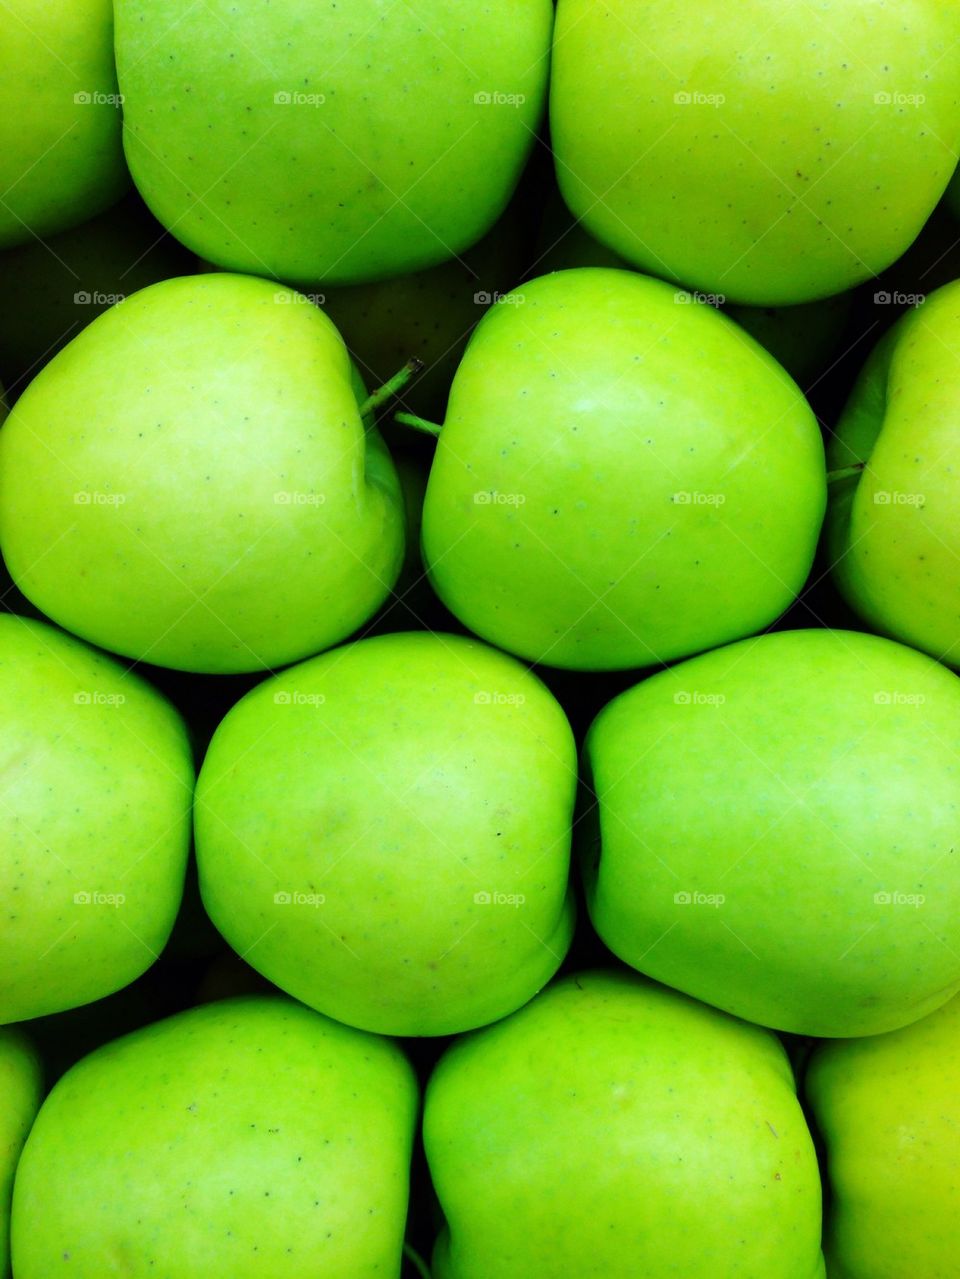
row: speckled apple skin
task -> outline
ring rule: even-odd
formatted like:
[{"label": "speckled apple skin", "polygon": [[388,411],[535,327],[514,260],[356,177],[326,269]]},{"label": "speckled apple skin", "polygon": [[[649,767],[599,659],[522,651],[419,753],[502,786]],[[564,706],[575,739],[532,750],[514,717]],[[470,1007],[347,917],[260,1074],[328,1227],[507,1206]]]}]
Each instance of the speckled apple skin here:
[{"label": "speckled apple skin", "polygon": [[242,6],[221,0],[185,10],[180,0],[118,0],[116,11],[118,76],[125,99],[125,151],[134,180],[157,217],[193,250],[222,267],[299,282],[356,283],[429,267],[472,245],[491,227],[506,205],[535,139],[546,96],[553,11],[551,0],[487,0],[481,5],[450,5],[447,0],[420,0],[415,7],[386,0],[324,0],[306,5],[300,0],[259,0]]},{"label": "speckled apple skin", "polygon": [[834,469],[866,462],[864,472],[832,484],[828,539],[833,575],[844,596],[871,627],[957,667],[960,663],[960,446],[957,429],[960,424],[960,282],[936,290],[920,308],[908,312],[874,349],[851,395],[830,447],[829,460]]},{"label": "speckled apple skin", "polygon": [[94,321],[46,366],[21,397],[0,434],[0,543],[12,577],[28,598],[57,622],[94,643],[131,657],[194,672],[225,673],[285,664],[340,641],[372,615],[393,586],[403,555],[403,509],[396,473],[378,432],[361,421],[347,350],[330,320],[298,293],[252,277],[210,274],[165,281],[138,292]]},{"label": "speckled apple skin", "polygon": [[831,1190],[825,1243],[832,1279],[945,1279],[956,1274],[960,1247],[960,1105],[956,1081],[960,1076],[960,998],[955,998],[922,1021],[891,1034],[817,1046],[808,1069],[806,1088],[814,1120],[826,1142],[826,1170]]},{"label": "speckled apple skin", "polygon": [[199,778],[195,823],[201,890],[208,913],[231,945],[271,981],[307,1004],[350,1024],[393,1035],[452,1034],[501,1017],[523,1004],[552,976],[568,948],[574,919],[568,872],[577,761],[572,733],[560,706],[538,679],[514,660],[469,638],[402,632],[369,639],[306,662],[256,687],[227,715],[214,736]]},{"label": "speckled apple skin", "polygon": [[0,248],[28,242],[75,226],[114,203],[130,184],[121,142],[122,120],[114,62],[112,6],[110,0],[62,0],[54,5],[37,0],[7,0],[0,50],[6,71],[0,91]]},{"label": "speckled apple skin", "polygon": [[83,1004],[126,986],[150,966],[165,944],[179,907],[189,843],[194,767],[185,725],[173,707],[154,689],[107,656],[41,622],[0,615],[0,776],[3,780],[0,835],[0,1023],[19,1021]]},{"label": "speckled apple skin", "polygon": [[592,232],[639,268],[741,302],[777,305],[803,302],[851,288],[889,265],[909,247],[937,203],[955,169],[960,126],[960,11],[937,0],[818,0],[798,5],[774,0],[707,0],[692,10],[686,0],[559,0],[549,101],[558,183],[570,208]]},{"label": "speckled apple skin", "polygon": [[614,953],[646,974],[737,1015],[776,1029],[826,1037],[876,1034],[913,1022],[944,1003],[960,986],[960,863],[955,852],[960,834],[960,679],[928,657],[879,637],[821,629],[768,634],[676,665],[619,696],[600,713],[586,737],[585,758],[598,799],[599,843],[583,847],[588,903],[593,924]]},{"label": "speckled apple skin", "polygon": [[22,1148],[41,1102],[42,1090],[42,1068],[34,1047],[18,1028],[0,1027],[0,1276],[6,1279],[10,1276],[9,1251],[10,1212],[15,1172]]},{"label": "speckled apple skin", "polygon": [[598,971],[566,977],[507,1020],[457,1041],[442,1058],[427,1088],[423,1137],[435,1188],[447,1221],[434,1253],[434,1279],[628,1279],[685,1276],[689,1279],[822,1279],[819,1176],[813,1145],[797,1100],[789,1062],[776,1037],[633,975]]},{"label": "speckled apple skin", "polygon": [[625,669],[664,662],[741,637],[770,623],[791,601],[809,573],[826,502],[823,449],[815,418],[795,383],[769,355],[732,321],[667,284],[626,271],[588,268],[553,273],[526,283],[483,316],[453,382],[424,505],[422,541],[431,582],[445,604],[479,636],[528,659],[579,670]]},{"label": "speckled apple skin", "polygon": [[101,1279],[106,1275],[153,1275],[163,1279],[205,1279],[217,1275],[246,1279],[297,1279],[314,1274],[330,1279],[397,1279],[400,1272],[410,1153],[419,1097],[413,1071],[399,1049],[276,996],[253,996],[217,1002],[153,1024],[101,1048],[73,1067],[55,1087],[42,1108],[23,1155],[15,1187],[12,1234],[17,1279]]}]

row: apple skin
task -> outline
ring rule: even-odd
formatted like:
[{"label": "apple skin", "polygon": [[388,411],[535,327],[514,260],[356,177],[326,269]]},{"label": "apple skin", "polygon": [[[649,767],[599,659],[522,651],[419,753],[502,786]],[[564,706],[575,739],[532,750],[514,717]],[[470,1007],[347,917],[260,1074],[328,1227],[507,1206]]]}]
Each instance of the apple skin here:
[{"label": "apple skin", "polygon": [[[189,843],[194,770],[186,729],[178,713],[156,690],[105,655],[43,623],[0,614],[0,700],[4,723],[0,769],[6,780],[0,819],[0,897],[7,904],[0,927],[0,1025],[86,1004],[129,984],[149,966],[167,942],[180,902]],[[125,897],[121,903],[103,900],[102,895]]]},{"label": "apple skin", "polygon": [[549,0],[493,0],[481,7],[422,0],[415,9],[371,0],[304,6],[300,0],[277,0],[254,11],[222,3],[185,10],[180,0],[116,0],[117,63],[124,104],[126,158],[138,187],[157,217],[193,250],[221,267],[306,283],[356,283],[419,270],[454,256],[481,238],[504,210],[534,141],[546,94],[553,7]]},{"label": "apple skin", "polygon": [[477,327],[454,381],[426,492],[422,536],[425,561],[435,590],[450,610],[479,636],[525,658],[578,670],[621,670],[685,656],[761,629],[791,603],[810,570],[826,500],[823,448],[816,420],[797,387],[775,361],[731,321],[664,283],[631,272],[591,268],[553,273],[530,282],[489,311]]},{"label": "apple skin", "polygon": [[867,1035],[895,1029],[929,1014],[960,988],[960,866],[952,854],[960,835],[960,679],[922,654],[878,637],[843,631],[809,630],[770,634],[711,652],[656,675],[613,700],[597,717],[585,740],[585,764],[598,802],[593,839],[583,846],[589,912],[602,941],[624,961],[661,981],[735,1014],[776,1029],[823,1037]]},{"label": "apple skin", "polygon": [[5,0],[0,56],[7,71],[0,90],[0,248],[29,242],[38,236],[52,235],[86,220],[115,202],[130,183],[121,145],[122,120],[113,55],[113,17],[111,0],[61,0],[55,5],[34,0]]},{"label": "apple skin", "polygon": [[397,1046],[339,1025],[286,999],[251,995],[190,1010],[116,1040],[83,1059],[58,1082],[44,1103],[23,1153],[14,1192],[12,1243],[16,1279],[49,1279],[69,1256],[69,1273],[77,1279],[101,1279],[106,1274],[163,1275],[167,1279],[206,1279],[214,1275],[292,1279],[319,1273],[326,1279],[369,1279],[399,1276],[408,1187],[408,1171],[418,1098],[414,1073]]},{"label": "apple skin", "polygon": [[960,1098],[956,1087],[960,1071],[960,998],[954,998],[927,1018],[891,1034],[818,1045],[809,1063],[805,1091],[826,1148],[826,1170],[831,1189],[825,1241],[832,1279],[940,1279],[957,1274],[960,1251]]},{"label": "apple skin", "polygon": [[231,275],[201,275],[166,281],[140,291],[90,324],[30,383],[0,433],[0,543],[14,582],[47,616],[92,642],[130,657],[189,671],[225,674],[281,665],[341,641],[375,612],[397,577],[403,554],[403,508],[396,472],[377,430],[362,423],[346,348],[331,322],[299,294],[263,280]]},{"label": "apple skin", "polygon": [[438,1064],[425,1095],[424,1140],[433,1182],[448,1223],[434,1250],[434,1279],[636,1279],[682,1275],[690,1279],[822,1279],[819,1176],[813,1144],[797,1099],[789,1061],[776,1037],[630,974],[600,971],[567,976],[508,1019],[455,1042]]},{"label": "apple skin", "polygon": [[39,369],[79,331],[107,309],[118,296],[126,296],[160,280],[191,272],[193,257],[156,222],[133,191],[116,205],[77,227],[0,252],[0,372],[9,390],[19,394]]},{"label": "apple skin", "polygon": [[773,0],[703,0],[693,20],[686,0],[559,0],[550,95],[551,129],[559,186],[573,213],[596,235],[637,267],[737,301],[765,305],[795,304],[841,292],[884,269],[908,248],[939,200],[954,170],[960,130],[960,14],[938,0],[909,0],[893,5],[858,0],[792,5]]},{"label": "apple skin", "polygon": [[42,1071],[38,1056],[33,1045],[18,1028],[0,1028],[0,1138],[0,1277],[6,1279],[10,1276],[9,1255],[10,1212],[15,1172],[22,1148],[40,1105],[42,1093]]},{"label": "apple skin", "polygon": [[865,462],[863,473],[831,484],[827,542],[835,581],[844,597],[871,628],[925,651],[954,666],[960,665],[960,635],[956,604],[960,589],[960,442],[956,433],[960,409],[960,379],[954,365],[960,353],[960,283],[953,283],[933,292],[919,308],[907,312],[873,349],[843,412],[827,456],[835,469]]},{"label": "apple skin", "polygon": [[198,780],[195,827],[201,890],[208,913],[231,946],[268,979],[308,1005],[351,1025],[396,1035],[441,1035],[475,1027],[507,1014],[525,1002],[552,976],[567,950],[574,922],[568,874],[577,756],[571,730],[559,705],[538,679],[512,659],[468,638],[401,632],[368,639],[301,664],[257,686],[230,711],[214,735]]}]

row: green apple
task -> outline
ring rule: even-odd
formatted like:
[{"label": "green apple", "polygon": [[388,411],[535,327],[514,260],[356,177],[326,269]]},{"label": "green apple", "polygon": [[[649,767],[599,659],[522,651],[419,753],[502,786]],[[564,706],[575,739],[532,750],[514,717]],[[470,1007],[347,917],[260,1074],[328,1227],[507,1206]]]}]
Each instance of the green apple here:
[{"label": "green apple", "polygon": [[616,698],[600,714],[587,735],[585,757],[596,799],[593,836],[583,845],[588,903],[593,924],[608,947],[633,967],[711,1004],[763,1025],[807,1035],[838,1037],[874,1034],[898,1028],[932,1012],[960,988],[960,864],[955,853],[960,819],[960,679],[922,654],[878,637],[845,631],[805,630],[770,634],[711,652],[661,672]]},{"label": "green apple", "polygon": [[85,1004],[130,983],[154,961],[168,939],[179,905],[189,844],[194,774],[191,749],[181,717],[156,690],[109,658],[45,624],[0,614],[0,697],[4,729],[0,754],[0,772],[4,779],[0,809],[0,898],[6,903],[0,928],[0,1024],[18,1021]]},{"label": "green apple", "polygon": [[529,659],[580,670],[624,669],[669,660],[746,635],[767,625],[792,601],[810,570],[826,499],[823,453],[817,422],[797,387],[780,366],[736,325],[687,293],[632,272],[587,267],[535,279],[491,309],[477,327],[454,381],[423,508],[423,550],[433,586],[452,613],[483,638]]},{"label": "green apple", "polygon": [[442,1058],[427,1088],[423,1134],[431,1174],[447,1223],[434,1252],[434,1279],[668,1279],[822,1279],[819,1176],[813,1144],[797,1099],[789,1061],[777,1037],[632,975],[600,971],[566,977],[507,1020],[457,1041]]},{"label": "green apple", "polygon": [[[829,455],[833,467],[841,473],[831,487],[828,545],[835,579],[842,594],[871,627],[955,665],[960,665],[960,639],[956,603],[960,587],[960,444],[956,428],[960,417],[960,282],[935,291],[920,307],[908,311],[875,348],[864,367],[839,422]],[[845,477],[843,470],[862,466]]]},{"label": "green apple", "polygon": [[208,912],[231,946],[268,979],[308,1005],[362,1029],[405,1035],[446,1035],[489,1022],[518,1008],[552,976],[567,950],[574,922],[568,872],[577,758],[571,730],[559,705],[539,680],[516,661],[471,639],[441,634],[401,633],[378,636],[320,656],[259,684],[228,713],[209,746],[198,783],[195,826],[201,889]]},{"label": "green apple", "polygon": [[0,1275],[5,1279],[10,1275],[9,1260],[9,1237],[10,1209],[16,1168],[23,1146],[40,1104],[42,1092],[42,1074],[39,1059],[31,1043],[17,1028],[0,1027],[0,1156]]},{"label": "green apple", "polygon": [[822,0],[796,5],[773,0],[700,0],[693,21],[688,0],[558,0],[550,99],[551,127],[558,182],[572,211],[591,231],[637,267],[737,301],[770,305],[799,303],[842,291],[876,274],[908,249],[952,176],[960,140],[960,10],[939,0],[908,0],[894,5],[865,0]]},{"label": "green apple", "polygon": [[165,281],[132,295],[90,324],[40,373],[17,403],[0,434],[0,544],[12,577],[24,594],[55,621],[96,644],[131,657],[185,670],[224,673],[280,665],[339,642],[371,616],[394,584],[403,554],[403,504],[394,467],[377,431],[362,419],[347,351],[331,321],[296,292],[247,276],[205,275]]},{"label": "green apple", "polygon": [[928,1017],[892,1034],[821,1045],[814,1052],[807,1074],[806,1091],[826,1147],[826,1169],[831,1189],[825,1241],[832,1279],[945,1279],[960,1272],[960,1095],[956,1086],[960,1071],[960,998],[955,998]]},{"label": "green apple", "polygon": [[129,183],[121,142],[122,121],[113,52],[113,18],[111,0],[61,0],[56,5],[38,0],[4,0],[0,55],[6,71],[0,94],[0,249],[74,227],[115,202]]},{"label": "green apple", "polygon": [[545,101],[553,11],[551,0],[492,0],[480,7],[423,0],[415,7],[372,0],[305,6],[298,0],[281,0],[251,9],[222,0],[191,7],[178,0],[116,0],[117,71],[124,98],[125,150],[134,180],[159,220],[196,252],[221,267],[302,282],[355,283],[421,269],[455,256],[482,237],[504,210],[530,151]]},{"label": "green apple", "polygon": [[133,192],[112,208],[75,228],[0,252],[0,372],[8,388],[19,394],[30,379],[73,336],[116,301],[154,282],[191,271],[193,258],[160,227]]},{"label": "green apple", "polygon": [[409,1064],[395,1045],[335,1023],[284,998],[254,996],[219,1002],[179,1014],[110,1043],[79,1062],[57,1083],[42,1107],[21,1158],[14,1193],[11,1246],[17,1279],[47,1279],[60,1272],[81,1279],[101,1279],[108,1274],[186,1279],[232,1278],[298,1279],[309,1274],[331,1279],[397,1279],[400,1271],[411,1148],[417,1108],[417,1085]]}]

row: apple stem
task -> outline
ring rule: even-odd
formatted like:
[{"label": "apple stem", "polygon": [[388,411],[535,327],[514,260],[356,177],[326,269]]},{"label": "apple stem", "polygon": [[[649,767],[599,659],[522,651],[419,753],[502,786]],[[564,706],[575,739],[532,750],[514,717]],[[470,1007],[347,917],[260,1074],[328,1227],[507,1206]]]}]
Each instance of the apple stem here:
[{"label": "apple stem", "polygon": [[421,1256],[408,1243],[404,1242],[403,1247],[403,1253],[412,1264],[418,1272],[422,1279],[431,1279],[430,1271]]},{"label": "apple stem", "polygon": [[399,423],[410,427],[421,432],[431,435],[435,438],[440,435],[442,428],[440,424],[431,422],[417,415],[406,412],[396,412],[393,419]]},{"label": "apple stem", "polygon": [[827,472],[827,481],[828,485],[849,478],[860,475],[866,466],[866,462],[860,462],[850,466]]},{"label": "apple stem", "polygon": [[415,357],[409,360],[403,367],[380,387],[369,395],[360,407],[361,417],[365,419],[371,418],[384,403],[398,394],[403,390],[412,378],[424,368],[423,361]]}]

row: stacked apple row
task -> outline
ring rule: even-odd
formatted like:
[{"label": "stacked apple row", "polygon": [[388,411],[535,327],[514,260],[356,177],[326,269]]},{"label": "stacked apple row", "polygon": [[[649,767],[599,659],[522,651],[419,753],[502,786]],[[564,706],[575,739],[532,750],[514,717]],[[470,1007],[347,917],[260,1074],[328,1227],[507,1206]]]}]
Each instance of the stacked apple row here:
[{"label": "stacked apple row", "polygon": [[[106,655],[41,623],[8,616],[0,624],[12,889],[2,965],[5,1022],[91,1001],[133,979],[164,945],[179,903],[193,809],[203,902],[229,944],[299,1004],[268,997],[216,1002],[106,1045],[68,1072],[42,1106],[17,1171],[11,1232],[16,1276],[49,1276],[65,1258],[80,1275],[99,1275],[114,1255],[179,1274],[175,1257],[238,1275],[319,1263],[335,1274],[397,1271],[418,1092],[402,1053],[371,1032],[418,1037],[474,1030],[442,1058],[428,1089],[423,1135],[447,1226],[436,1252],[437,1275],[628,1274],[621,1260],[657,1267],[666,1229],[687,1273],[721,1271],[736,1254],[749,1274],[822,1274],[818,1166],[785,1051],[767,1026],[804,1035],[859,1037],[816,1049],[809,1087],[835,1166],[834,1244],[844,1258],[869,1257],[890,1199],[876,1161],[894,1178],[904,1123],[925,1145],[906,1184],[931,1220],[931,1249],[947,1249],[953,1226],[928,1184],[952,1159],[950,1066],[960,1045],[958,887],[952,839],[959,788],[960,683],[934,660],[877,636],[819,630],[772,633],[678,663],[620,695],[597,718],[584,748],[589,794],[575,823],[577,764],[572,734],[559,703],[522,663],[469,637],[390,633],[329,651],[258,683],[226,716],[206,753],[195,790],[186,726],[154,689]],[[631,966],[667,984],[611,973],[579,973],[539,992],[561,963],[573,932],[568,866],[573,824],[579,829],[589,915],[605,943]],[[10,1175],[40,1097],[36,1063],[17,1031],[3,1036]],[[863,1119],[894,1081],[889,1117]]]},{"label": "stacked apple row", "polygon": [[388,278],[448,260],[477,242],[502,213],[532,150],[546,108],[559,186],[571,211],[602,243],[639,269],[748,304],[795,304],[843,292],[884,270],[910,247],[951,180],[960,140],[960,20],[953,5],[913,0],[907,10],[860,0],[814,13],[781,0],[703,1],[693,22],[684,0],[494,0],[482,10],[431,0],[417,4],[273,2],[262,11],[160,0],[74,0],[63,15],[24,0],[12,0],[2,39],[9,66],[0,161],[0,247],[60,232],[111,206],[132,179],[159,220],[197,254],[223,268],[290,281],[331,285]]}]

